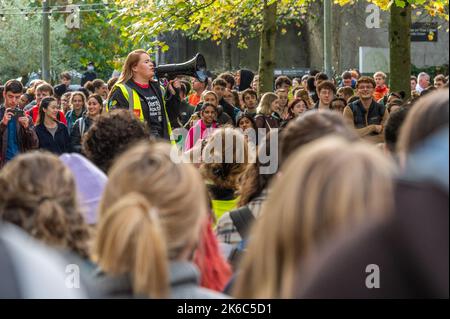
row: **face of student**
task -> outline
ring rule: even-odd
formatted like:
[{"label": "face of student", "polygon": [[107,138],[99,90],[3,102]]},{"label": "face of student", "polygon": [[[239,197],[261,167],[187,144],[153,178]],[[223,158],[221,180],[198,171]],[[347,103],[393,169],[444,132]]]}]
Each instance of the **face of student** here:
[{"label": "face of student", "polygon": [[4,102],[5,108],[14,108],[18,105],[22,94],[20,93],[14,93],[10,91],[3,93],[4,99],[5,100]]},{"label": "face of student", "polygon": [[64,77],[61,79],[61,83],[65,85],[65,86],[69,86],[71,84],[71,80]]},{"label": "face of student", "polygon": [[36,100],[37,104],[39,104],[43,98],[48,97],[52,94],[51,93],[47,91],[36,91]]},{"label": "face of student", "polygon": [[106,100],[108,95],[108,89],[106,84],[96,89],[95,93],[100,95],[104,100]]},{"label": "face of student", "polygon": [[46,117],[55,120],[57,119],[57,115],[59,110],[58,111],[58,106],[56,101],[52,101],[45,110],[44,108],[43,111]]},{"label": "face of student", "polygon": [[298,116],[306,111],[307,107],[303,101],[301,101],[294,105],[294,107],[292,108],[292,112],[296,117]]},{"label": "face of student", "polygon": [[200,82],[198,79],[194,78],[193,83],[192,81],[192,86],[193,90],[197,92],[197,91],[201,91],[204,90],[205,86],[205,83]]},{"label": "face of student", "polygon": [[223,97],[225,101],[229,104],[234,106],[235,102],[234,104],[234,98],[233,94],[230,90],[226,89]]},{"label": "face of student", "polygon": [[235,76],[234,77],[235,81],[235,85],[238,86],[240,85],[240,72],[236,72]]},{"label": "face of student", "polygon": [[280,104],[280,100],[278,99],[274,100],[271,104],[271,111],[274,112],[278,112],[278,114],[281,110]]},{"label": "face of student", "polygon": [[84,105],[83,98],[81,96],[77,94],[72,97],[72,106],[75,111],[78,111],[82,109]]},{"label": "face of student", "polygon": [[88,116],[92,118],[100,114],[100,113],[102,106],[97,100],[97,99],[92,97],[92,98],[89,99],[87,103]]},{"label": "face of student", "polygon": [[259,77],[257,76],[255,76],[251,84],[251,86],[253,90],[257,91],[259,84]]},{"label": "face of student", "polygon": [[67,110],[69,107],[69,98],[68,96],[65,96],[61,97],[61,106],[63,110]]},{"label": "face of student", "polygon": [[323,88],[319,93],[319,98],[321,103],[325,105],[329,105],[333,99],[334,97],[334,93],[332,90],[325,88]]},{"label": "face of student", "polygon": [[218,102],[216,98],[213,94],[207,94],[204,98],[204,103],[210,103],[216,106],[218,105]]},{"label": "face of student", "polygon": [[252,128],[252,123],[247,117],[243,117],[239,122],[239,127],[244,133],[247,129]]},{"label": "face of student", "polygon": [[132,67],[133,75],[142,78],[147,81],[149,81],[153,79],[155,73],[154,72],[154,65],[152,61],[151,60],[149,55],[145,53],[143,53],[142,55],[141,53],[138,63],[134,66]]},{"label": "face of student", "polygon": [[444,87],[444,85],[445,85],[443,81],[437,80],[438,81],[434,81],[434,86],[439,89],[440,88]]},{"label": "face of student", "polygon": [[374,79],[376,83],[376,86],[379,87],[383,86],[385,84],[385,80],[381,75],[380,77],[379,75],[374,78]]},{"label": "face of student", "polygon": [[288,95],[287,91],[285,92],[278,92],[277,95],[280,101],[280,105],[283,107],[286,107],[288,102]]},{"label": "face of student", "polygon": [[257,105],[257,101],[256,96],[255,96],[252,94],[246,94],[244,97],[244,103],[247,109],[255,109]]},{"label": "face of student", "polygon": [[361,100],[367,99],[371,99],[373,94],[374,88],[372,84],[370,83],[360,83],[357,90],[358,92],[358,96],[359,96]]},{"label": "face of student", "polygon": [[217,114],[215,108],[210,106],[207,106],[201,113],[201,118],[203,122],[207,125],[211,125],[214,121],[216,117]]},{"label": "face of student", "polygon": [[414,91],[416,89],[417,81],[413,79],[413,80],[410,81],[411,85],[411,91]]},{"label": "face of student", "polygon": [[352,78],[346,78],[348,79],[343,79],[343,84],[344,86],[348,86],[351,87],[352,85]]},{"label": "face of student", "polygon": [[226,87],[224,87],[220,85],[215,85],[213,88],[213,90],[217,95],[219,99],[220,100],[221,100],[223,96],[224,97],[226,91]]},{"label": "face of student", "polygon": [[19,100],[18,104],[19,108],[23,109],[29,102],[28,101],[27,97],[24,95],[22,95]]}]

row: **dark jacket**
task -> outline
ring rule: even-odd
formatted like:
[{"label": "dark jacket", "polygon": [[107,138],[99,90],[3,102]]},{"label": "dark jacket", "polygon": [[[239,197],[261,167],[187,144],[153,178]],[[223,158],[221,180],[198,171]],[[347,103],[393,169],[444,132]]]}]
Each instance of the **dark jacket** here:
[{"label": "dark jacket", "polygon": [[244,69],[241,69],[240,72],[240,83],[238,89],[239,92],[241,92],[245,90],[246,89],[251,87],[251,84],[254,78],[254,75],[252,71]]},{"label": "dark jacket", "polygon": [[[38,138],[33,128],[32,119],[28,115],[29,121],[29,127],[25,130],[21,124],[16,119],[17,136],[18,146],[21,153],[34,149],[38,148]],[[8,127],[0,122],[0,168],[5,164],[6,160],[6,153],[8,145]],[[5,112],[5,107],[0,107],[0,121],[3,117]]]},{"label": "dark jacket", "polygon": [[[176,122],[180,112],[180,98],[176,95],[171,94],[169,90],[165,90],[164,97],[158,82],[148,82],[151,88],[155,94],[162,108],[162,132],[163,136],[156,136],[168,140],[170,139],[166,117],[164,111],[164,104],[170,123]],[[117,86],[114,87],[109,100],[109,109],[129,109],[129,105],[121,90]],[[150,126],[150,118],[149,109],[146,107],[142,107],[142,110],[145,121],[148,123],[150,131],[153,135],[155,135]],[[141,106],[147,105],[146,99],[136,90],[140,98]],[[138,86],[130,79],[126,84],[134,90]]]},{"label": "dark jacket", "polygon": [[75,121],[75,122],[71,130],[70,135],[72,151],[74,152],[81,153],[81,141],[82,137],[88,130],[91,126],[93,121],[88,117],[84,116]]},{"label": "dark jacket", "polygon": [[175,122],[171,122],[172,128],[179,128],[183,127],[187,123],[194,112],[195,107],[189,104],[188,102],[184,101],[180,101],[179,114],[176,121]]},{"label": "dark jacket", "polygon": [[236,120],[238,115],[239,115],[240,110],[237,108],[231,105],[222,98],[219,102],[219,105],[221,105],[223,109],[224,112],[227,113],[232,120],[234,126],[236,124]]},{"label": "dark jacket", "polygon": [[373,100],[366,114],[366,111],[360,100],[357,100],[349,105],[353,113],[354,124],[355,128],[362,128],[372,124],[378,125],[382,124],[383,117],[386,110],[386,107],[378,103]]},{"label": "dark jacket", "polygon": [[35,130],[39,140],[39,148],[47,150],[55,154],[60,155],[64,153],[70,153],[72,149],[71,146],[71,142],[70,137],[68,133],[67,127],[62,123],[58,122],[57,130],[54,137],[52,135],[47,129],[44,124],[40,124],[36,126]]},{"label": "dark jacket", "polygon": [[257,128],[264,128],[267,130],[269,130],[273,128],[279,128],[281,123],[281,119],[273,114],[269,116],[268,116],[261,114],[257,114],[255,117],[255,121]]}]

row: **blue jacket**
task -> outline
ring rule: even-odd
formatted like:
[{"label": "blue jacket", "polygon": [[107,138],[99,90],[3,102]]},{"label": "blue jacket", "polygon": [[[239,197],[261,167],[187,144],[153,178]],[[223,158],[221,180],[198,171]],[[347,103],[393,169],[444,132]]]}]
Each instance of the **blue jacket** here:
[{"label": "blue jacket", "polygon": [[39,141],[39,148],[44,149],[56,154],[60,155],[64,153],[70,153],[72,148],[71,147],[71,142],[69,134],[66,126],[62,123],[58,122],[57,130],[54,137],[52,135],[47,129],[44,124],[40,124],[35,127],[35,131],[38,137]]}]

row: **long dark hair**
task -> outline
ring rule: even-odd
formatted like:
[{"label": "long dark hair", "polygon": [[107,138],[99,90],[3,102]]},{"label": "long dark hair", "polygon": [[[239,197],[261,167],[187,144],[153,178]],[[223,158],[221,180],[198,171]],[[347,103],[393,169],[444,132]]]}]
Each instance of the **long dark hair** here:
[{"label": "long dark hair", "polygon": [[47,109],[51,102],[57,102],[56,98],[52,97],[46,97],[42,99],[39,108],[39,112],[37,122],[39,124],[43,124],[45,116],[44,109]]}]

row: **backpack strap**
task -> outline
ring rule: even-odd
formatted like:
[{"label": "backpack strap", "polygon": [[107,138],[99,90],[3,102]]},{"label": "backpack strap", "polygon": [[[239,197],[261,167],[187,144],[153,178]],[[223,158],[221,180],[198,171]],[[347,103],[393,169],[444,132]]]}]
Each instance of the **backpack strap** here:
[{"label": "backpack strap", "polygon": [[249,206],[244,206],[238,209],[237,209],[230,212],[230,218],[232,219],[233,223],[240,235],[244,241],[247,237],[249,228],[254,220],[255,219],[251,211],[248,207]]}]

